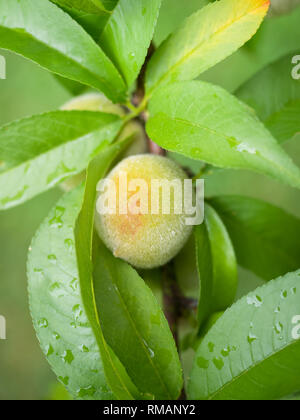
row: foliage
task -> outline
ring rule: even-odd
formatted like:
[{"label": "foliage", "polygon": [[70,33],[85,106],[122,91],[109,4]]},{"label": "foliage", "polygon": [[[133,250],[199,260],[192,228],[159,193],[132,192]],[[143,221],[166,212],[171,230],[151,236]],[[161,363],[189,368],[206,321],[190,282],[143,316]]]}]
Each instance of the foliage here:
[{"label": "foliage", "polygon": [[[291,57],[297,53],[299,34],[299,7],[289,14],[264,21],[269,5],[267,0],[242,0],[199,1],[194,12],[183,21],[177,21],[159,33],[161,0],[80,0],[0,0],[0,47],[24,56],[51,72],[75,95],[87,88],[99,91],[125,110],[118,115],[95,111],[54,111],[13,122],[0,128],[0,210],[14,207],[78,174],[86,173],[85,182],[63,196],[40,227],[32,242],[28,259],[28,271],[30,306],[33,322],[43,351],[59,380],[75,399],[179,399],[183,385],[183,374],[190,378],[186,390],[190,399],[279,399],[299,391],[299,339],[293,335],[293,318],[299,314],[299,218],[269,203],[242,196],[206,197],[204,224],[196,227],[188,251],[197,269],[193,271],[197,287],[196,311],[185,307],[180,314],[193,330],[183,341],[197,352],[191,372],[181,369],[177,319],[171,320],[161,292],[168,296],[176,287],[173,262],[154,272],[138,272],[128,264],[114,257],[94,234],[94,219],[97,183],[122,156],[131,139],[123,138],[127,127],[135,118],[145,123],[148,136],[160,147],[184,157],[185,166],[201,170],[194,179],[205,176],[208,183],[211,171],[230,168],[253,171],[299,190],[300,170],[282,146],[284,142],[295,138],[299,132],[300,84],[291,77]],[[234,303],[238,280],[238,264],[270,282]],[[224,78],[219,80],[213,71],[224,68]],[[178,2],[178,17],[185,8],[184,2]],[[230,84],[226,78],[226,68],[230,70]],[[185,298],[176,296],[174,305]],[[151,279],[155,279],[155,287],[150,288]],[[288,27],[291,33],[282,37]],[[188,264],[189,258],[180,259]]]}]

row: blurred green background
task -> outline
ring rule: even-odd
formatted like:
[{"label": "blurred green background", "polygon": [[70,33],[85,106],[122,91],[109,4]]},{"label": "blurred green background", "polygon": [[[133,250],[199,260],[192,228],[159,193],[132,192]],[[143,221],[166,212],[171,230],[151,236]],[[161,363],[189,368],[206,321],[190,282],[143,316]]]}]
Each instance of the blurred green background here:
[{"label": "blurred green background", "polygon": [[[0,315],[5,315],[7,322],[7,341],[0,341],[0,399],[31,399],[62,398],[56,387],[56,380],[40,350],[33,329],[28,308],[26,270],[26,260],[27,252],[32,236],[41,222],[60,195],[59,189],[55,189],[18,208],[0,213]],[[0,50],[0,54],[4,55],[7,62],[7,80],[0,80],[0,124],[33,114],[56,109],[71,97],[52,76],[42,69],[18,56]],[[296,215],[300,215],[300,192],[284,186],[276,182],[257,175],[242,171],[219,171],[206,184],[206,194],[242,194],[262,198],[288,210]],[[156,41],[160,42],[179,21],[183,16],[179,9],[175,8],[171,10],[170,5],[175,2],[179,4],[177,0],[165,0],[159,24],[159,30],[156,35]],[[261,281],[243,270],[240,277],[240,294],[255,287]],[[300,140],[299,135],[284,147],[300,165]],[[185,0],[187,5],[185,11],[187,15],[202,4],[203,0]],[[248,71],[240,67],[239,72]],[[222,81],[222,67],[219,76]],[[219,75],[214,72],[214,79]]]},{"label": "blurred green background", "polygon": [[[28,307],[26,269],[26,259],[28,247],[36,229],[60,194],[59,190],[53,190],[15,209],[1,213],[0,218],[0,314],[6,317],[7,323],[7,341],[0,341],[0,399],[42,399],[51,396],[56,380],[41,352],[32,325]],[[56,109],[69,98],[69,94],[65,91],[51,75],[37,66],[13,54],[1,51],[0,53],[5,56],[7,65],[7,80],[0,80],[0,124],[33,114]]]}]

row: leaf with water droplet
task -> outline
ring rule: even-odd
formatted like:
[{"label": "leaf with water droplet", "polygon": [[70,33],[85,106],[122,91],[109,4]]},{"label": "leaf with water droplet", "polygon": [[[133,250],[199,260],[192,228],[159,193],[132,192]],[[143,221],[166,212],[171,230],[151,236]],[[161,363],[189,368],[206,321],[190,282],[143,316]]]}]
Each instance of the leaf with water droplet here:
[{"label": "leaf with water droplet", "polygon": [[144,63],[153,35],[161,4],[161,0],[138,0],[119,0],[103,32],[99,43],[107,55],[114,63],[126,80],[128,87],[131,87]]},{"label": "leaf with water droplet", "polygon": [[[88,111],[56,111],[34,116],[11,123],[0,128],[0,154],[6,161],[7,165],[0,173],[0,209],[6,209],[18,205],[47,190],[73,174],[81,173],[87,166],[90,161],[100,149],[105,147],[115,139],[122,124],[120,116]],[[64,210],[58,205],[48,223],[54,228],[61,228],[61,221]],[[22,148],[18,147],[22,143]]]},{"label": "leaf with water droplet", "polygon": [[[40,228],[33,241],[28,263],[29,296],[31,312],[36,328],[37,334],[42,347],[55,373],[73,396],[78,399],[77,391],[92,386],[96,391],[92,397],[86,393],[83,399],[115,399],[114,395],[109,391],[103,370],[103,366],[96,338],[92,329],[88,322],[78,282],[78,271],[75,253],[70,253],[65,241],[74,239],[73,229],[82,201],[83,189],[79,188],[62,198],[57,206],[53,209]],[[70,320],[76,318],[76,328],[70,327]],[[57,224],[57,217],[61,227],[53,230],[53,222]],[[91,371],[98,370],[97,376]]]},{"label": "leaf with water droplet", "polygon": [[[169,151],[178,153],[190,158],[200,160],[221,168],[248,169],[269,176],[296,188],[300,188],[300,170],[293,161],[249,108],[222,88],[202,81],[194,81],[171,84],[157,90],[150,101],[149,109],[151,115],[146,127],[149,137],[160,146]],[[218,93],[218,99],[215,98],[214,93]]]},{"label": "leaf with water droplet", "polygon": [[[292,322],[293,316],[300,313],[300,300],[296,289],[296,294],[289,293],[283,300],[282,295],[283,291],[297,288],[300,270],[270,282],[237,302],[221,316],[201,341],[197,350],[188,387],[188,395],[190,399],[235,400],[260,400],[279,399],[300,389],[300,340],[293,338],[292,333],[294,326]],[[272,309],[280,304],[281,310],[275,315]],[[210,343],[214,343],[213,349]],[[205,367],[205,375],[202,374]]]}]

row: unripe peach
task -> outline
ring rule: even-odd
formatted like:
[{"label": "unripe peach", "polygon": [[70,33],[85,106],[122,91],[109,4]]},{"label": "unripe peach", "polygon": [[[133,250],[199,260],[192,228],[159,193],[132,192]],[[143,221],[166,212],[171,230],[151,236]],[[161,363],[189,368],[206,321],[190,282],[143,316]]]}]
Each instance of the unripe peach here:
[{"label": "unripe peach", "polygon": [[[119,115],[121,117],[125,116],[125,110],[119,105],[114,104],[101,93],[89,93],[73,98],[60,108],[63,110],[70,111],[75,110],[92,111],[96,111]],[[132,136],[132,142],[125,152],[123,157],[139,154],[146,153],[147,149],[147,141],[143,127],[138,121],[130,121],[124,128],[120,134],[120,140],[127,138]],[[60,186],[66,193],[82,183],[85,177],[85,172],[83,172],[66,180]]]},{"label": "unripe peach", "polygon": [[[129,157],[121,161],[109,174],[105,180],[98,197],[95,223],[99,236],[116,257],[123,259],[138,268],[148,269],[164,265],[172,259],[182,248],[190,235],[192,228],[186,224],[186,216],[184,212],[183,200],[184,180],[188,177],[183,170],[174,162],[164,157],[148,154]],[[173,189],[173,183],[167,192],[161,188],[157,189],[157,185],[162,182],[171,182],[175,180],[177,187]],[[115,203],[115,211],[104,212],[100,204],[101,199],[104,204]],[[183,194],[178,194],[178,185]],[[115,188],[110,188],[112,183]],[[182,206],[182,212],[178,211]]]},{"label": "unripe peach", "polygon": [[125,116],[125,112],[121,106],[114,104],[101,93],[88,93],[77,97],[73,98],[60,108],[63,110],[77,110],[96,111],[114,114],[121,116]]}]

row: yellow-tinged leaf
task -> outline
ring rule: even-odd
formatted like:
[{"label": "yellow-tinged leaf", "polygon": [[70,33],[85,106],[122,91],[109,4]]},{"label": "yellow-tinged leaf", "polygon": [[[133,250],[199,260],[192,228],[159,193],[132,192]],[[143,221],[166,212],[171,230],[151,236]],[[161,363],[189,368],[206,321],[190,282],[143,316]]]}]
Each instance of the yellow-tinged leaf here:
[{"label": "yellow-tinged leaf", "polygon": [[244,44],[255,34],[267,12],[270,4],[270,0],[221,0],[203,8],[185,20],[184,24],[166,41],[160,47],[153,56],[148,68],[146,84],[149,96],[160,84],[193,79],[230,55]]}]

